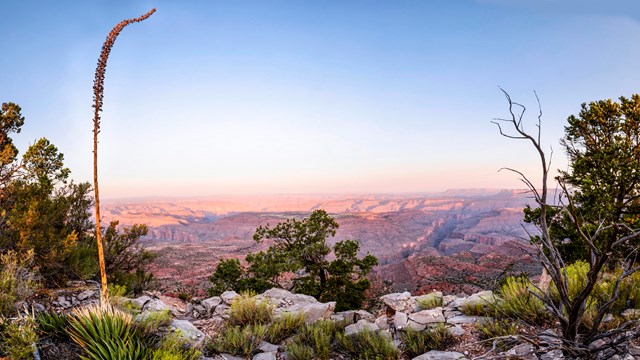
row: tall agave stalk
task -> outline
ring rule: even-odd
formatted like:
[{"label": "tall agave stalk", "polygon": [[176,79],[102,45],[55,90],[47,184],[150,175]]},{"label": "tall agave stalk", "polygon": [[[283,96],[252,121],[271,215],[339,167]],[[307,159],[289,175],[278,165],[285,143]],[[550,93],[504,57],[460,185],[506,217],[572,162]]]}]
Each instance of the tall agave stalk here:
[{"label": "tall agave stalk", "polygon": [[101,303],[106,304],[108,300],[108,293],[105,261],[101,235],[100,210],[98,179],[98,134],[100,131],[100,113],[102,110],[104,94],[104,81],[108,57],[117,37],[120,33],[127,25],[145,20],[157,10],[154,8],[140,17],[131,19],[124,20],[116,25],[108,35],[103,45],[97,65],[93,87],[94,97],[94,102],[92,106],[94,109],[94,144],[93,148],[94,160],[94,183],[95,205],[96,227],[96,238],[98,251],[101,282]]}]

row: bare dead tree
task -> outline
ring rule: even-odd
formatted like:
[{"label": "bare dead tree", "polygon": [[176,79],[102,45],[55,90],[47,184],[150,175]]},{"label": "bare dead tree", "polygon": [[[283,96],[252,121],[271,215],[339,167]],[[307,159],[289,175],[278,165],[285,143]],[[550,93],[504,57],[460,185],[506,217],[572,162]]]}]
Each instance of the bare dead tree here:
[{"label": "bare dead tree", "polygon": [[[558,300],[552,299],[548,292],[536,287],[532,294],[541,300],[547,309],[560,323],[564,351],[571,356],[580,357],[589,352],[588,345],[595,340],[618,335],[625,332],[628,325],[609,331],[599,331],[600,323],[618,297],[621,282],[640,269],[636,264],[637,249],[628,254],[623,262],[623,270],[616,280],[611,299],[600,306],[590,330],[585,333],[579,331],[584,325],[583,321],[588,300],[604,269],[611,259],[612,251],[619,247],[640,236],[640,229],[631,229],[625,223],[606,224],[601,221],[594,230],[589,231],[585,224],[578,207],[573,200],[572,190],[562,177],[556,177],[560,192],[555,202],[549,201],[548,179],[551,160],[548,160],[541,144],[541,128],[542,110],[538,96],[534,91],[538,105],[537,130],[533,135],[524,129],[523,120],[526,110],[525,106],[514,101],[506,91],[500,88],[508,102],[509,118],[496,118],[492,123],[496,124],[501,135],[510,139],[529,141],[539,157],[542,179],[538,187],[521,171],[511,168],[503,168],[516,174],[531,193],[540,210],[538,227],[540,232],[536,255],[558,292]],[[565,262],[550,233],[550,212],[552,208],[567,217],[581,238],[588,246],[589,260],[589,268],[585,285],[576,296],[570,296],[568,278]],[[628,234],[620,237],[603,236],[604,232],[612,227],[627,227]],[[630,336],[637,336],[637,332],[628,332]],[[599,348],[591,351],[603,350]]]},{"label": "bare dead tree", "polygon": [[96,237],[98,252],[101,281],[101,303],[106,304],[108,300],[107,278],[103,247],[101,235],[101,223],[98,180],[98,135],[100,131],[100,113],[102,110],[104,95],[104,82],[108,58],[112,48],[118,36],[123,29],[130,24],[140,22],[150,17],[157,10],[154,8],[145,14],[136,18],[124,20],[116,25],[108,35],[102,47],[95,74],[94,85],[93,83],[94,101],[92,106],[94,109],[94,128],[93,132],[94,136],[93,152],[94,158],[94,183],[95,205],[96,227]]}]

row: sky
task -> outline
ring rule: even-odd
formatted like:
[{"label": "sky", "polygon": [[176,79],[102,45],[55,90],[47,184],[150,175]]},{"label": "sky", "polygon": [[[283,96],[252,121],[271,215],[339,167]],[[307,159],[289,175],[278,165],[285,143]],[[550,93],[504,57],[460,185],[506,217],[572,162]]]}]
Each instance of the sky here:
[{"label": "sky", "polygon": [[497,171],[502,167],[518,168],[536,181],[540,170],[534,150],[526,143],[501,137],[491,119],[508,115],[507,104],[499,86],[509,92],[514,100],[527,105],[526,129],[534,132],[537,112],[535,89],[543,106],[542,138],[545,148],[554,151],[552,168],[566,169],[566,158],[559,144],[568,115],[577,114],[581,103],[639,93],[640,77],[640,2],[627,0],[378,0],[106,1],[14,1],[0,0],[2,16],[0,23],[0,101],[19,103],[27,120],[21,133],[13,137],[21,152],[41,137],[47,137],[63,154],[75,181],[92,181],[92,86],[97,59],[107,34],[122,19],[137,17],[154,7],[158,10],[149,20],[126,27],[117,40],[108,62],[99,150],[100,191],[103,198],[158,196],[202,196],[223,194],[432,192],[453,188],[522,188],[515,175]]}]

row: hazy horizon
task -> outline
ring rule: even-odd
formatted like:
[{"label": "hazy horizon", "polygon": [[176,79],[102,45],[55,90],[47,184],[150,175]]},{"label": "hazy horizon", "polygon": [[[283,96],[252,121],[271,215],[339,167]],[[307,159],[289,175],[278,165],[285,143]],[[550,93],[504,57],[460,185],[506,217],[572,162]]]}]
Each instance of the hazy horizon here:
[{"label": "hazy horizon", "polygon": [[119,37],[109,59],[100,145],[100,190],[104,199],[157,196],[184,197],[212,194],[343,193],[413,193],[436,192],[451,188],[522,188],[522,183],[511,173],[497,171],[502,167],[517,168],[537,180],[539,161],[529,144],[501,137],[490,119],[507,116],[507,105],[498,85],[508,91],[514,99],[528,106],[527,129],[534,130],[537,111],[533,89],[539,94],[543,109],[543,144],[555,150],[552,169],[567,167],[559,142],[567,116],[578,113],[583,102],[638,93],[640,47],[640,3],[629,0],[598,1],[474,0],[446,1],[341,1],[303,2],[287,0],[229,2],[215,1],[141,1],[44,2],[27,0],[3,4],[4,17],[0,27],[6,54],[0,58],[0,102],[14,101],[22,107],[26,120],[22,133],[13,137],[22,154],[37,138],[46,137],[65,155],[65,162],[76,181],[92,181],[92,85],[97,58],[106,35],[121,20],[138,16],[155,6],[158,10],[149,20],[126,28]]}]

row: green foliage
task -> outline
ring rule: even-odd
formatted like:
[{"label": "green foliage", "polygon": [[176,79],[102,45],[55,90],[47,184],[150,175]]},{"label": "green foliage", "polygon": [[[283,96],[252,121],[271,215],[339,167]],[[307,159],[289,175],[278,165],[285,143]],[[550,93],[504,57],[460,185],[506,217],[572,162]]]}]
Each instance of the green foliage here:
[{"label": "green foliage", "polygon": [[99,270],[99,266],[96,247],[93,243],[89,244],[85,243],[79,243],[76,247],[71,250],[68,260],[69,270],[73,277],[83,280],[93,279]]},{"label": "green foliage", "polygon": [[229,323],[233,326],[241,326],[258,324],[263,325],[267,324],[272,320],[274,307],[266,300],[259,300],[253,297],[251,293],[246,293],[237,297],[232,301],[229,312]]},{"label": "green foliage", "polygon": [[295,333],[298,329],[304,325],[305,321],[304,312],[299,312],[297,313],[284,313],[269,324],[266,339],[268,342],[276,344],[281,342]]},{"label": "green foliage", "polygon": [[308,349],[311,349],[312,356],[311,359],[318,359],[322,360],[329,359],[332,351],[332,341],[344,331],[345,323],[341,322],[336,322],[328,320],[320,320],[310,324],[304,324],[295,335],[290,338],[285,346],[286,350],[295,352],[299,358],[303,358],[309,353]]},{"label": "green foliage", "polygon": [[497,295],[499,296],[499,300],[492,305],[493,312],[498,316],[503,316],[515,319],[519,319],[532,324],[542,325],[550,320],[550,316],[541,300],[531,293],[537,291],[528,278],[524,276],[510,276],[505,279],[502,285],[497,291]]},{"label": "green foliage", "polygon": [[63,338],[67,336],[66,330],[69,325],[69,321],[68,316],[64,314],[60,314],[53,312],[43,312],[36,315],[36,321],[39,327],[41,332],[46,335],[57,338]]},{"label": "green foliage", "polygon": [[12,360],[30,360],[34,358],[33,354],[35,349],[34,346],[38,339],[36,331],[37,326],[32,316],[26,316],[22,316],[10,323],[4,330],[2,334],[1,350]]},{"label": "green foliage", "polygon": [[[517,326],[512,320],[495,318],[489,318],[477,324],[476,326],[480,334],[480,338],[485,340],[519,334]],[[496,345],[501,349],[505,349],[509,347],[509,345],[513,345],[513,341],[507,339],[497,340]]]},{"label": "green foliage", "polygon": [[270,241],[271,245],[266,252],[262,251],[254,254],[248,254],[246,260],[249,265],[246,271],[241,267],[239,261],[234,259],[222,260],[211,277],[212,287],[209,291],[211,295],[217,295],[226,290],[244,291],[249,290],[261,292],[273,287],[281,287],[277,280],[285,273],[295,273],[293,292],[311,295],[322,301],[337,301],[336,311],[360,308],[365,300],[365,292],[371,285],[365,277],[378,262],[374,256],[368,255],[358,259],[359,244],[354,240],[339,241],[332,249],[336,259],[330,262],[325,258],[332,252],[326,240],[334,235],[339,224],[323,210],[316,210],[307,218],[301,220],[289,219],[272,227],[268,225],[257,228],[253,239],[258,242]]},{"label": "green foliage", "polygon": [[402,332],[400,336],[402,343],[402,347],[403,353],[411,358],[413,358],[431,350],[444,350],[454,342],[454,337],[449,333],[444,325],[439,325],[432,328],[421,331],[417,331],[409,329]]},{"label": "green foliage", "polygon": [[154,261],[156,254],[145,249],[139,240],[148,234],[148,227],[145,225],[136,224],[129,228],[125,226],[120,232],[118,229],[118,221],[112,221],[104,231],[103,240],[105,255],[105,263],[108,276],[110,283],[121,285],[126,287],[130,295],[137,296],[154,284],[154,279],[153,274],[149,273],[149,267]]},{"label": "green foliage", "polygon": [[144,335],[150,336],[158,332],[162,328],[168,326],[171,321],[170,311],[166,310],[167,311],[157,311],[149,312],[142,314],[137,317],[136,325]]},{"label": "green foliage", "polygon": [[131,315],[108,306],[93,306],[74,310],[73,314],[69,319],[68,333],[72,340],[84,350],[85,354],[84,359],[97,360],[103,360],[122,359],[131,360],[144,359],[147,352],[146,345],[134,325]]},{"label": "green foliage", "polygon": [[483,321],[482,321],[477,324],[477,329],[479,330],[482,339],[489,339],[497,337],[507,336],[512,335],[517,335],[519,332],[516,323],[511,320],[506,319],[489,318]]},{"label": "green foliage", "polygon": [[200,351],[189,347],[187,340],[183,338],[180,334],[176,332],[169,334],[162,339],[157,349],[155,349],[150,353],[149,360],[198,360],[202,357]]},{"label": "green foliage", "polygon": [[37,288],[38,284],[32,271],[33,261],[33,252],[28,252],[19,256],[15,251],[10,251],[5,254],[0,254],[0,316],[6,317],[15,315],[17,311],[15,306],[18,302],[26,300],[33,292]]},{"label": "green foliage", "polygon": [[432,309],[436,307],[441,307],[443,304],[443,300],[441,294],[430,293],[432,294],[427,294],[416,298],[416,300],[421,309],[426,310]]},{"label": "green foliage", "polygon": [[257,325],[248,325],[243,327],[237,326],[231,326],[227,328],[220,334],[218,338],[213,344],[213,349],[218,352],[224,352],[245,357],[249,357],[255,353],[259,346],[266,336],[267,327],[259,324]]},{"label": "green foliage", "polygon": [[460,310],[464,315],[471,316],[482,316],[486,315],[487,311],[485,308],[485,304],[483,304],[479,302],[467,302],[463,304],[463,305],[460,309]]},{"label": "green foliage", "polygon": [[294,360],[313,360],[315,355],[313,348],[302,343],[296,342],[291,342],[286,345],[285,348],[289,359]]},{"label": "green foliage", "polygon": [[400,353],[393,343],[390,337],[379,332],[364,331],[351,335],[337,334],[336,340],[338,351],[354,359],[371,360],[383,360],[400,359]]}]

